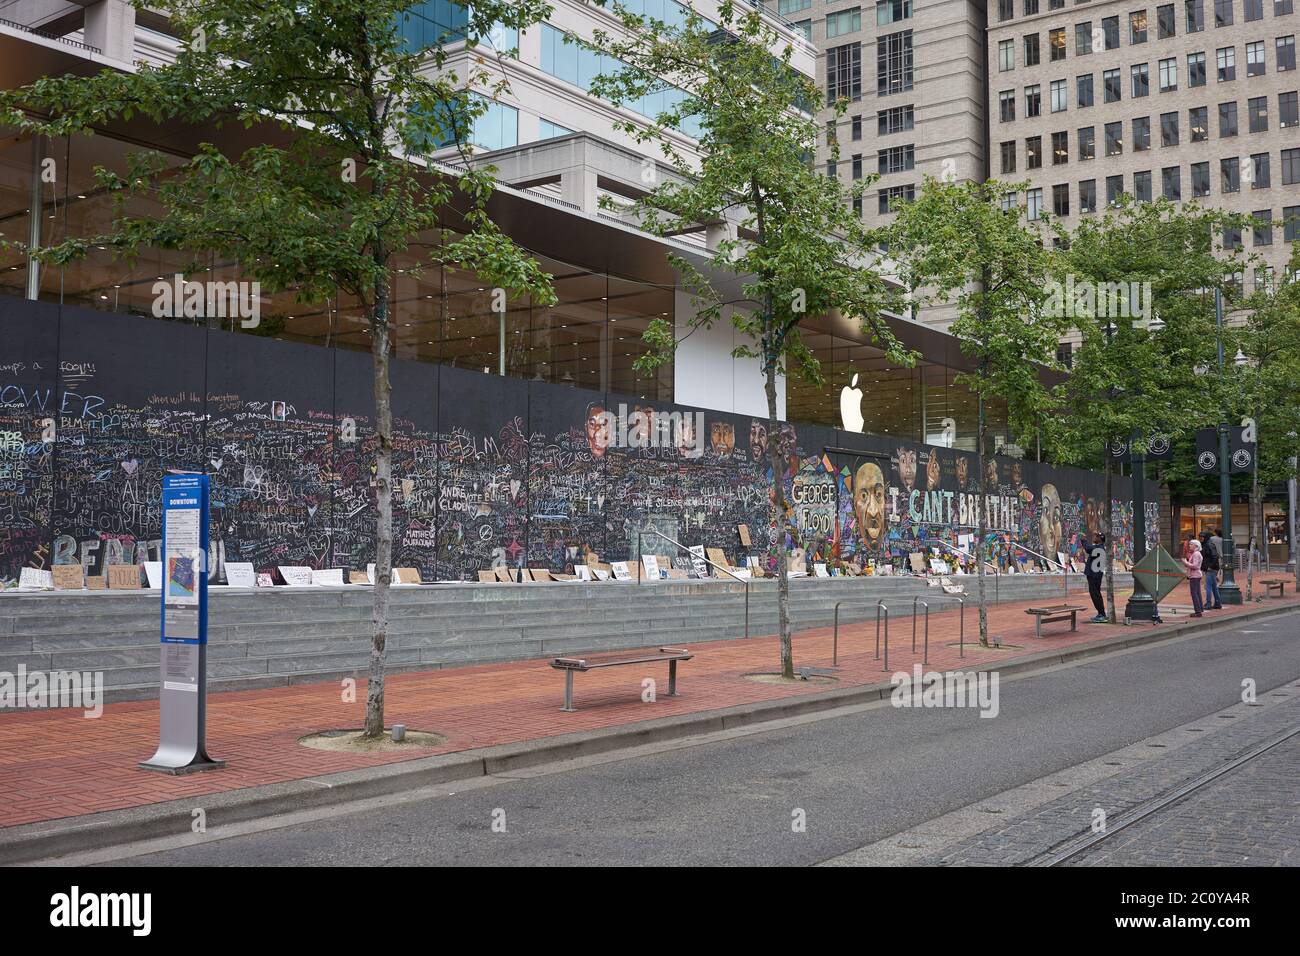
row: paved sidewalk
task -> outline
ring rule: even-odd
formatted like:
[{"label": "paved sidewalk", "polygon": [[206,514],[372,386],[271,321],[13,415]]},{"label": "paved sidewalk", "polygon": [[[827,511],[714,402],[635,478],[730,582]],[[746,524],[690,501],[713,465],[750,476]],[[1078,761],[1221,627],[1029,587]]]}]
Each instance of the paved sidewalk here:
[{"label": "paved sidewalk", "polygon": [[[644,704],[639,697],[642,678],[655,677],[661,694],[667,687],[666,665],[621,667],[575,675],[575,713],[562,713],[563,674],[536,660],[389,676],[387,683],[386,721],[445,735],[445,745],[393,754],[338,754],[302,747],[297,738],[320,730],[360,727],[364,717],[365,681],[358,681],[355,703],[344,703],[339,682],[210,695],[208,703],[208,748],[213,757],[227,761],[225,770],[175,777],[139,770],[136,763],[152,755],[158,738],[157,700],[109,704],[99,719],[85,719],[80,710],[0,713],[0,828],[153,804],[502,744],[507,744],[887,681],[893,671],[908,670],[921,660],[921,628],[915,655],[911,651],[911,621],[904,617],[890,628],[889,672],[874,657],[874,620],[840,626],[838,681],[771,685],[743,678],[747,673],[776,671],[780,659],[776,639],[770,636],[691,645],[696,659],[679,666],[679,696]],[[958,611],[933,611],[930,616],[930,670],[953,670],[1018,659],[1046,650],[1060,650],[1118,636],[1171,635],[1179,625],[1119,627],[1088,624],[1085,610],[1075,634],[1064,624],[1045,624],[1043,639],[1033,638],[1033,618],[1023,612],[1034,600],[990,608],[990,632],[1018,649],[979,649],[977,609],[966,609],[966,659],[957,656]],[[797,632],[794,638],[795,666],[830,667],[831,628]],[[1300,606],[1300,599],[1292,597],[1207,614],[1204,625],[1247,612]],[[1070,603],[1088,605],[1085,595],[1074,594]],[[672,632],[660,636],[659,645],[672,645]]]}]

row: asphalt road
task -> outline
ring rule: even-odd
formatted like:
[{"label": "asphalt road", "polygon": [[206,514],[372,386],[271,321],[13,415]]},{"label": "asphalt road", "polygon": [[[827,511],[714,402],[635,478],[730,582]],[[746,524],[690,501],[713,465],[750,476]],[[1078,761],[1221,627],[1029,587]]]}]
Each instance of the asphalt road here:
[{"label": "asphalt road", "polygon": [[[898,709],[885,705],[842,716],[661,752],[518,778],[360,812],[339,808],[326,818],[117,861],[126,865],[537,865],[812,864],[828,860],[967,805],[1142,740],[1240,702],[1243,678],[1253,678],[1261,693],[1300,678],[1300,611],[1148,649],[1101,658],[1000,683],[1000,715],[984,720],[972,709]],[[806,816],[806,831],[794,832],[798,810]]]}]

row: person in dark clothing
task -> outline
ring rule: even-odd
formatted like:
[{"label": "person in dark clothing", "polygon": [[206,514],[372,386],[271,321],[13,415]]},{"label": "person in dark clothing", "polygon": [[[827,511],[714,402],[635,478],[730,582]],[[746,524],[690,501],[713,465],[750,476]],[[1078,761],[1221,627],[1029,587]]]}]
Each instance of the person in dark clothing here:
[{"label": "person in dark clothing", "polygon": [[1096,616],[1092,619],[1092,623],[1108,623],[1102,591],[1102,583],[1104,579],[1106,563],[1105,542],[1105,535],[1098,531],[1094,536],[1092,544],[1088,550],[1084,573],[1088,584],[1090,595],[1097,612]]},{"label": "person in dark clothing", "polygon": [[1222,609],[1219,589],[1218,578],[1221,567],[1218,547],[1214,542],[1214,536],[1207,531],[1201,535],[1203,561],[1202,568],[1204,575],[1204,609]]}]

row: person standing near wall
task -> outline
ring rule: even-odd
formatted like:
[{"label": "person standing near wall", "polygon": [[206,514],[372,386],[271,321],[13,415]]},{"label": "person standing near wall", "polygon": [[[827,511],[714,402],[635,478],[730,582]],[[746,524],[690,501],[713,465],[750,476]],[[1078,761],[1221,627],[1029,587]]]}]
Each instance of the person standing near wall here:
[{"label": "person standing near wall", "polygon": [[1204,573],[1204,609],[1222,609],[1219,592],[1218,575],[1220,568],[1220,558],[1218,549],[1214,545],[1213,536],[1206,532],[1201,536],[1202,552],[1202,569]]},{"label": "person standing near wall", "polygon": [[1084,571],[1092,601],[1097,612],[1096,616],[1092,619],[1092,623],[1108,623],[1102,591],[1102,583],[1104,579],[1106,566],[1105,535],[1098,531],[1094,533],[1092,544],[1089,548]]},{"label": "person standing near wall", "polygon": [[1202,566],[1201,542],[1193,537],[1189,543],[1187,556],[1182,560],[1189,582],[1194,611],[1191,617],[1202,617],[1201,579],[1203,575]]}]

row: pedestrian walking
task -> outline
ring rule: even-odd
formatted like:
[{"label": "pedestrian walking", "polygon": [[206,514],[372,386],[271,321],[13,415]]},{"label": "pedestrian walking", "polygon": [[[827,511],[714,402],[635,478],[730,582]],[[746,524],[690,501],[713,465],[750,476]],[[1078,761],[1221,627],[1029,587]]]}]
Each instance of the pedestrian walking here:
[{"label": "pedestrian walking", "polygon": [[1189,542],[1187,557],[1182,560],[1189,583],[1194,611],[1192,617],[1202,617],[1201,580],[1203,576],[1202,565],[1201,542],[1194,538]]},{"label": "pedestrian walking", "polygon": [[1088,549],[1084,572],[1092,601],[1097,612],[1091,623],[1107,623],[1108,619],[1102,592],[1102,583],[1104,579],[1106,563],[1105,544],[1105,535],[1100,532],[1095,532],[1092,545]]},{"label": "pedestrian walking", "polygon": [[1206,532],[1201,536],[1202,550],[1202,569],[1204,573],[1204,609],[1222,609],[1219,590],[1218,577],[1221,568],[1219,552],[1210,533]]}]

